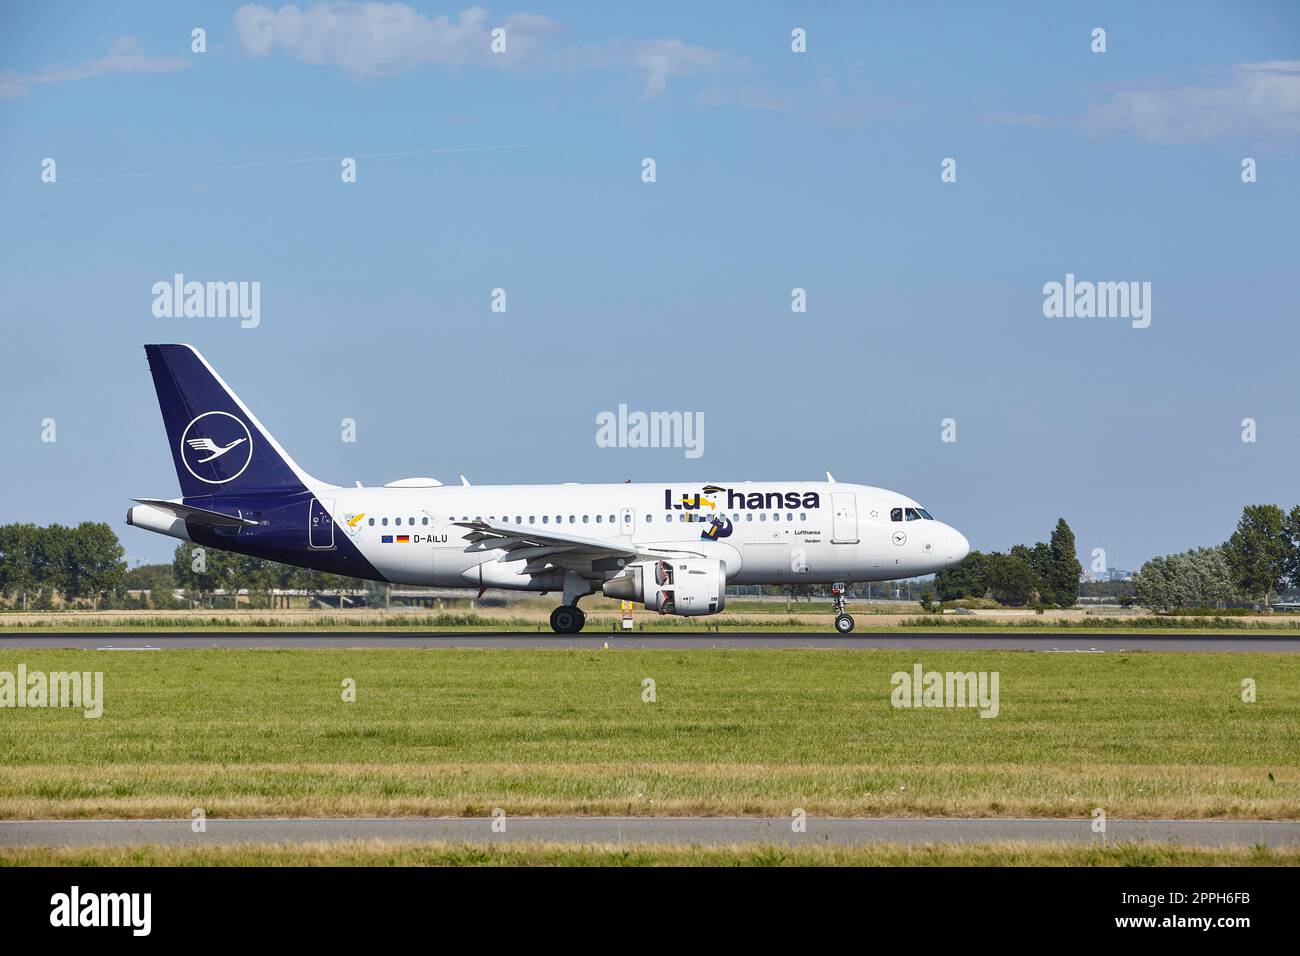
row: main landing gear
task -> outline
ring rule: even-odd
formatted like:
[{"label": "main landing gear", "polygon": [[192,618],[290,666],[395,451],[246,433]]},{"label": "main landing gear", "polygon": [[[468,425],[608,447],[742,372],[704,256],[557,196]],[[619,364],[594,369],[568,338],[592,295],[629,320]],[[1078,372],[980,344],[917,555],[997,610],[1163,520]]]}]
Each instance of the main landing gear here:
[{"label": "main landing gear", "polygon": [[578,608],[578,600],[585,596],[594,592],[594,587],[587,579],[573,572],[568,572],[564,578],[563,604],[555,609],[550,616],[550,625],[557,634],[576,634],[582,630],[586,622],[586,614]]},{"label": "main landing gear", "polygon": [[575,605],[565,605],[555,608],[550,617],[550,624],[554,632],[561,634],[574,634],[580,632],[585,625],[587,615]]},{"label": "main landing gear", "polygon": [[842,634],[848,634],[854,629],[855,623],[854,618],[844,610],[848,603],[844,598],[845,588],[841,586],[832,586],[833,608],[836,613],[835,622],[835,629]]}]

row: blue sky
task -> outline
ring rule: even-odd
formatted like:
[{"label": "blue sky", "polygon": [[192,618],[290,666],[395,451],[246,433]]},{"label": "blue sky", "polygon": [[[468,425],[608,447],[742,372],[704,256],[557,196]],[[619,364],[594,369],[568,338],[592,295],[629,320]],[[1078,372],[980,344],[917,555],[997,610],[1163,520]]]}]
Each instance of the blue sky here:
[{"label": "blue sky", "polygon": [[[518,11],[453,4],[281,4],[13,2],[0,11],[0,250],[6,357],[0,377],[0,521],[111,521],[133,560],[167,558],[169,542],[123,525],[130,497],[178,493],[141,345],[176,340],[196,344],[304,467],[327,481],[378,483],[413,474],[496,482],[840,478],[911,494],[986,551],[1045,538],[1059,515],[1074,527],[1084,562],[1100,546],[1113,566],[1135,568],[1152,555],[1223,541],[1245,502],[1300,502],[1300,335],[1296,293],[1300,207],[1300,6],[1294,3],[1042,4],[526,4]],[[261,282],[261,325],[247,330],[230,318],[155,318],[151,285],[180,271],[189,279]],[[618,407],[704,412],[705,451],[597,448],[595,416]],[[1044,317],[1042,286],[1065,278],[1152,283],[1152,323]],[[341,157],[357,157],[358,183],[340,182]],[[506,28],[507,54],[489,52],[490,29]],[[357,443],[340,442],[341,418],[357,419]],[[791,313],[792,288],[807,289],[808,312]],[[1257,160],[1258,182],[1241,182],[1242,157]],[[190,52],[192,28],[206,29],[207,53]],[[790,51],[792,28],[807,30],[807,53]],[[504,315],[488,308],[494,287],[508,290]],[[57,183],[39,181],[44,157],[56,159]],[[942,419],[957,420],[957,442],[940,442]],[[940,182],[943,158],[957,160],[957,182]],[[657,182],[640,181],[642,158],[656,159]],[[1244,417],[1257,420],[1258,441],[1240,441]],[[1106,29],[1106,53],[1090,51],[1093,28]],[[44,418],[57,421],[57,443],[40,441]]]}]

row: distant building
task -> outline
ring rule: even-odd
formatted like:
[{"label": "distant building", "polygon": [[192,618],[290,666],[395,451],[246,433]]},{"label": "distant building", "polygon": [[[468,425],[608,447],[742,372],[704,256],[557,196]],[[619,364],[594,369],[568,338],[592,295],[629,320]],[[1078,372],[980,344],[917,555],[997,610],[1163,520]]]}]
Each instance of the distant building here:
[{"label": "distant building", "polygon": [[1133,572],[1112,567],[1100,572],[1085,570],[1080,575],[1080,583],[1112,582],[1128,581],[1132,580]]}]

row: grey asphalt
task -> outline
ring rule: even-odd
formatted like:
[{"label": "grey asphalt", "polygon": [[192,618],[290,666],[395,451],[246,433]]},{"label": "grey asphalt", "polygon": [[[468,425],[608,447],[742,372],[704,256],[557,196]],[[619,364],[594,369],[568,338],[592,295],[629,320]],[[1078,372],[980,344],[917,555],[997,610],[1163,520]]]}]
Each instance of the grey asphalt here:
[{"label": "grey asphalt", "polygon": [[540,841],[566,843],[670,843],[698,845],[748,843],[864,845],[868,844],[984,843],[1010,841],[1109,844],[1138,842],[1209,847],[1265,845],[1271,847],[1300,847],[1300,822],[1197,820],[1108,820],[1106,834],[1093,833],[1091,818],[1072,819],[834,818],[806,817],[806,832],[794,832],[791,818],[693,817],[522,817],[430,818],[209,819],[204,833],[193,833],[190,820],[0,821],[0,846],[77,847],[115,845],[222,845],[248,843],[293,843],[362,840],[489,843],[511,841]]},{"label": "grey asphalt", "polygon": [[440,632],[436,633],[401,632],[200,632],[179,633],[98,631],[0,635],[0,649],[70,648],[116,650],[219,648],[439,648],[600,649],[608,642],[611,649],[718,649],[737,648],[797,649],[802,648],[942,650],[988,649],[1086,653],[1148,651],[1183,652],[1300,652],[1300,635],[1264,637],[1159,632],[1117,635],[1081,633],[1031,634],[1020,632],[961,634],[922,631],[882,634],[859,632],[846,636],[805,632],[783,633],[763,632],[618,634],[596,633],[563,636],[547,633]]}]

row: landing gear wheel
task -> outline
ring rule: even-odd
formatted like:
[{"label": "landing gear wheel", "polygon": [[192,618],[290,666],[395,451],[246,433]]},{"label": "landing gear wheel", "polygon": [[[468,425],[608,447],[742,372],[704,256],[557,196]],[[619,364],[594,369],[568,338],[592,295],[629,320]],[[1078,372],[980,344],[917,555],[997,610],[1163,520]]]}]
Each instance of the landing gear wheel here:
[{"label": "landing gear wheel", "polygon": [[580,632],[585,624],[586,615],[574,605],[562,605],[554,610],[550,617],[550,625],[555,633],[566,634],[572,634]]},{"label": "landing gear wheel", "polygon": [[835,626],[837,631],[842,634],[850,633],[854,629],[855,623],[854,618],[850,615],[846,613],[840,613],[835,619]]}]

